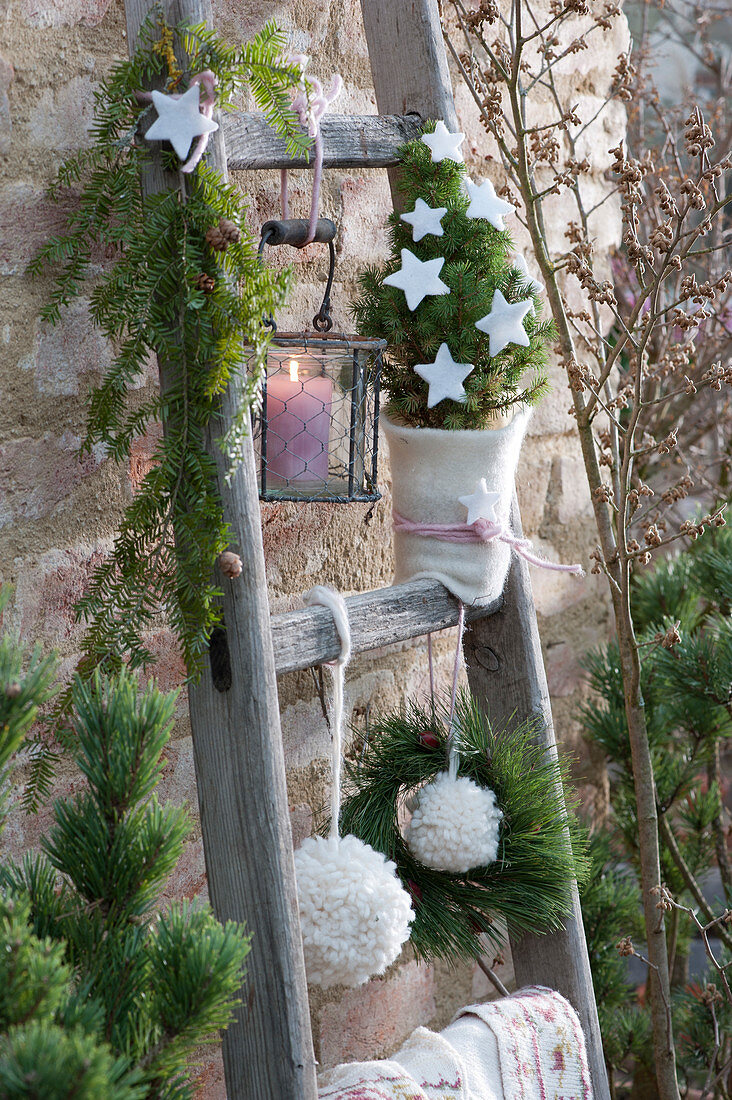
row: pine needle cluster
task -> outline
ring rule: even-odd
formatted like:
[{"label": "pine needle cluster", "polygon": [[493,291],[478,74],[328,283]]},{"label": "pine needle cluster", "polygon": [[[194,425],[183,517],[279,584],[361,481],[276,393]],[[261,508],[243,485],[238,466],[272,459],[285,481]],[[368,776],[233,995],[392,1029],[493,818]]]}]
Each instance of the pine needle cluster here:
[{"label": "pine needle cluster", "polygon": [[[732,536],[727,528],[713,529],[691,547],[634,580],[635,625],[643,648],[642,686],[657,792],[663,882],[676,900],[697,910],[699,904],[689,884],[706,882],[715,868],[722,886],[716,909],[732,908],[732,889],[720,761],[732,734],[732,618]],[[637,1075],[653,1064],[647,1008],[636,999],[616,948],[619,940],[629,935],[643,951],[639,881],[638,823],[618,648],[613,642],[586,657],[592,691],[582,713],[585,736],[604,750],[610,769],[611,839],[606,840],[582,903],[607,1063],[617,1068],[631,1058]],[[690,1088],[702,1086],[715,1055],[715,1030],[730,1028],[732,1006],[721,1000],[712,1014],[705,982],[716,983],[719,977],[712,965],[698,984],[685,984],[694,927],[678,910],[669,915],[674,1027],[679,1039],[679,1069]],[[724,964],[732,959],[730,934],[723,925],[718,959]]]},{"label": "pine needle cluster", "polygon": [[[437,705],[434,713],[412,702],[404,712],[380,717],[370,726],[367,745],[359,762],[348,767],[352,793],[345,799],[340,816],[341,834],[352,833],[395,862],[404,886],[411,891],[416,912],[410,939],[418,958],[474,959],[484,952],[481,934],[499,946],[503,936],[497,921],[506,922],[513,932],[546,932],[558,929],[571,907],[571,887],[576,877],[582,878],[586,869],[572,806],[563,797],[566,778],[564,764],[547,756],[532,740],[532,727],[525,723],[512,730],[495,731],[469,693],[462,693],[455,707],[460,743],[460,773],[493,790],[504,814],[497,860],[489,866],[457,874],[434,870],[419,863],[406,845],[398,822],[407,797],[447,768],[448,707]],[[568,844],[568,827],[574,841]]]},{"label": "pine needle cluster", "polygon": [[[175,698],[149,686],[141,693],[132,673],[107,681],[97,673],[90,684],[75,681],[73,717],[78,763],[88,786],[73,799],[55,802],[52,827],[42,842],[43,854],[0,865],[0,1095],[9,1100],[100,1100],[183,1100],[194,1095],[188,1072],[189,1057],[200,1044],[215,1040],[232,1017],[250,941],[239,925],[219,925],[208,908],[175,904],[162,917],[156,914],[160,894],[180,855],[191,825],[183,808],[159,804],[154,794],[173,717]],[[48,701],[55,663],[35,650],[29,657],[11,638],[0,639],[0,764],[4,786],[10,761],[42,703]]]},{"label": "pine needle cluster", "polygon": [[[123,518],[110,556],[96,568],[87,594],[77,606],[77,619],[87,624],[79,672],[86,677],[97,665],[110,674],[127,664],[138,669],[154,660],[144,638],[153,620],[163,612],[177,635],[190,675],[197,673],[209,634],[219,618],[212,565],[230,540],[216,483],[215,464],[204,443],[218,397],[228,385],[237,388],[239,416],[219,444],[235,464],[264,367],[268,339],[261,319],[275,312],[286,296],[290,273],[273,273],[258,261],[255,244],[245,227],[242,195],[202,162],[189,176],[181,174],[175,153],[139,137],[155,110],[135,96],[142,89],[184,90],[193,74],[210,68],[217,78],[217,106],[226,111],[248,86],[272,127],[286,138],[291,153],[306,151],[309,138],[301,130],[290,106],[289,89],[302,78],[300,69],[283,62],[286,40],[272,23],[244,47],[230,48],[205,27],[171,28],[161,21],[145,25],[134,59],[117,64],[96,92],[92,145],[64,163],[50,192],[55,199],[71,189],[76,201],[64,234],[47,240],[31,267],[36,274],[50,267],[55,273],[55,286],[42,316],[55,325],[71,300],[85,291],[100,254],[112,257],[91,291],[91,318],[116,349],[113,362],[88,400],[88,424],[81,454],[101,445],[114,462],[126,463],[134,442],[162,415],[166,432],[156,447],[151,467]],[[159,155],[171,187],[163,193],[144,195],[140,186],[140,168]],[[165,380],[164,395],[141,400],[138,389],[151,356],[156,356]],[[236,228],[227,247],[216,251],[205,237],[223,218]],[[48,781],[47,753],[39,749],[32,800],[45,793]],[[62,698],[62,709],[71,703],[68,693]]]},{"label": "pine needle cluster", "polygon": [[[418,138],[400,148],[399,186],[407,212],[413,209],[417,198],[423,199],[431,208],[446,207],[448,212],[442,217],[443,236],[428,235],[414,243],[411,226],[393,212],[388,219],[391,256],[384,267],[368,267],[360,278],[361,294],[353,308],[357,326],[362,334],[387,340],[382,379],[388,393],[387,414],[411,426],[456,429],[481,429],[493,415],[518,403],[535,405],[549,390],[546,373],[547,345],[555,333],[552,320],[540,320],[541,300],[511,261],[513,246],[509,232],[496,230],[486,219],[466,217],[469,200],[464,188],[465,166],[448,159],[433,164],[430,149]],[[533,310],[523,321],[531,346],[510,344],[494,358],[489,355],[489,337],[474,326],[476,322],[489,313],[496,288],[512,303],[532,298]],[[425,297],[413,312],[409,310],[403,290],[384,284],[384,279],[400,268],[402,248],[407,248],[422,261],[445,257],[439,278],[450,287],[450,294]],[[445,400],[427,409],[428,385],[413,369],[416,364],[433,362],[442,342],[446,342],[454,360],[475,365],[464,383],[466,398],[464,403]],[[424,133],[433,132],[435,122],[425,124]]]}]

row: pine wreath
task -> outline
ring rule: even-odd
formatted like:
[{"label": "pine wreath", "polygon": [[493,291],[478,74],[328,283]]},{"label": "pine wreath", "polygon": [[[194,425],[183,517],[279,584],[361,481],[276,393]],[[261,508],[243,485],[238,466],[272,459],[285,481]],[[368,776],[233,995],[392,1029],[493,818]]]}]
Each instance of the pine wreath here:
[{"label": "pine wreath", "polygon": [[[534,743],[535,726],[526,722],[511,730],[495,731],[467,692],[458,697],[455,714],[460,740],[460,773],[493,790],[504,816],[496,862],[461,874],[434,870],[419,863],[407,847],[398,823],[398,814],[408,797],[446,768],[448,709],[438,704],[434,713],[413,703],[402,713],[383,716],[370,726],[368,740],[360,760],[347,766],[352,792],[341,807],[340,824],[342,834],[352,833],[396,863],[399,876],[413,895],[416,914],[410,938],[416,955],[423,959],[473,959],[485,950],[478,937],[483,933],[498,947],[503,939],[496,920],[502,920],[516,933],[558,930],[571,907],[571,885],[586,874],[586,863],[579,840],[579,827],[566,792],[566,766]],[[573,843],[567,845],[567,828]]]}]

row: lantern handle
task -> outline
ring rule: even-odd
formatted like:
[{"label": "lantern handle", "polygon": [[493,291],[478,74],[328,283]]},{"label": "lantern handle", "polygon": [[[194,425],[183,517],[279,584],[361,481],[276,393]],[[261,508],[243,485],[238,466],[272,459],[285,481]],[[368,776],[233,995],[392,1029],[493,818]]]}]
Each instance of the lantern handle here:
[{"label": "lantern handle", "polygon": [[[329,248],[329,269],[324,298],[319,310],[313,319],[313,328],[319,332],[329,332],[333,325],[331,314],[331,295],[336,259],[334,240],[337,230],[335,223],[326,217],[318,220],[314,241],[321,243],[327,243]],[[269,220],[262,226],[258,252],[258,256],[261,261],[265,245],[287,244],[299,248],[305,247],[308,230],[308,222],[304,219]],[[276,332],[276,324],[273,317],[269,316],[263,320],[266,325]]]}]

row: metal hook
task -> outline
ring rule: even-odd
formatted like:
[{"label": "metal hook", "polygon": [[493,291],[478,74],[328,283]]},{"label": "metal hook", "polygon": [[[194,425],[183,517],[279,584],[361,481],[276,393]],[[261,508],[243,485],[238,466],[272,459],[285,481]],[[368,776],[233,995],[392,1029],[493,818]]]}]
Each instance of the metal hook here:
[{"label": "metal hook", "polygon": [[334,278],[335,264],[335,249],[333,241],[329,240],[329,270],[325,293],[320,309],[313,319],[313,326],[316,331],[321,332],[327,332],[332,329],[333,323],[330,313],[331,303],[330,295]]}]

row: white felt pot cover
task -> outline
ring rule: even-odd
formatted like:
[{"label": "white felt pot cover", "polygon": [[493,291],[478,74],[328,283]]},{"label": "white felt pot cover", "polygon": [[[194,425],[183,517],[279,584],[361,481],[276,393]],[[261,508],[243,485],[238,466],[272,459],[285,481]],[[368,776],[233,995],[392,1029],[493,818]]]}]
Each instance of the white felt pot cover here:
[{"label": "white felt pot cover", "polygon": [[[382,422],[389,448],[393,488],[393,509],[403,517],[414,522],[445,524],[466,523],[468,509],[457,501],[459,497],[472,494],[481,478],[485,478],[488,490],[500,493],[500,502],[496,509],[497,517],[508,527],[516,466],[530,413],[530,409],[520,409],[506,426],[498,429],[452,431],[401,426],[382,416]],[[395,584],[418,578],[438,579],[465,604],[483,605],[494,601],[502,592],[510,562],[511,548],[501,540],[456,544],[429,537],[394,531]]]}]

